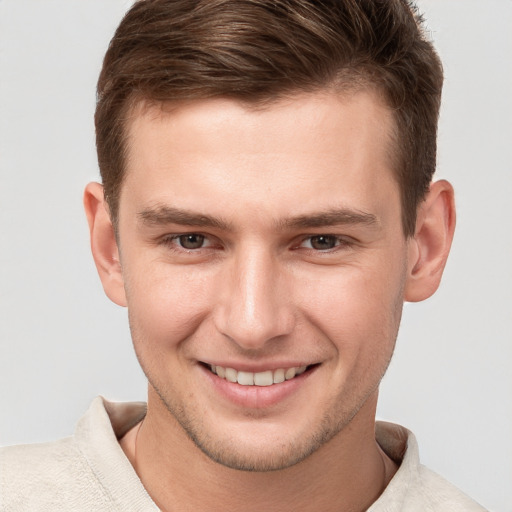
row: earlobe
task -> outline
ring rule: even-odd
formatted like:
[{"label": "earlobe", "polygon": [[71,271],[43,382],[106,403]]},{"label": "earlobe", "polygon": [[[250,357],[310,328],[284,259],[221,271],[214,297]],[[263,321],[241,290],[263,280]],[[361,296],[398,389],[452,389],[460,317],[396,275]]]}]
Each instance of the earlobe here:
[{"label": "earlobe", "polygon": [[405,301],[416,302],[424,300],[431,296],[438,288],[448,256],[453,238],[455,226],[455,218],[454,193],[452,185],[443,179],[432,184],[425,200],[420,207],[418,212],[415,235],[409,241],[408,275],[405,290]]},{"label": "earlobe", "polygon": [[96,183],[88,183],[84,193],[84,206],[89,226],[91,248],[96,267],[106,295],[115,303],[121,306],[126,306],[126,298],[118,247],[113,226],[104,197],[102,184]]}]

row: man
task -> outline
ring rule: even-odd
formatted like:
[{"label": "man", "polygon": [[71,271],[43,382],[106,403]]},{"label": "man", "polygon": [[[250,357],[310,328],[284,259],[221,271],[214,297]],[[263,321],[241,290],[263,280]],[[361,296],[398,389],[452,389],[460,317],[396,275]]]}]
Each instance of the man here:
[{"label": "man", "polygon": [[4,510],[347,510],[484,510],[449,484],[419,464],[414,436],[400,426],[375,422],[378,387],[392,355],[404,301],[426,300],[438,287],[456,225],[452,187],[445,180],[432,183],[442,71],[434,50],[423,38],[411,8],[403,1],[374,2],[281,0],[141,0],[127,13],[110,44],[99,80],[96,119],[98,156],[103,183],[87,186],[84,201],[90,228],[92,251],[105,292],[116,303],[127,307],[135,350],[149,383],[147,404],[111,404],[98,398],[78,425],[75,437],[50,445],[6,449],[2,455]]}]

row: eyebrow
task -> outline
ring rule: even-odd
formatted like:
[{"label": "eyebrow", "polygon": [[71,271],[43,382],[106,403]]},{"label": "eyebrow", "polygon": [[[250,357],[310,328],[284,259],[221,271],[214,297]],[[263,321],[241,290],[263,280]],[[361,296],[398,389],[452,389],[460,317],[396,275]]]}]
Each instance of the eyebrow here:
[{"label": "eyebrow", "polygon": [[317,228],[344,225],[355,225],[374,226],[378,227],[380,223],[376,215],[370,213],[344,208],[333,209],[322,212],[299,216],[285,220],[281,224],[286,228]]},{"label": "eyebrow", "polygon": [[208,215],[162,205],[151,208],[146,208],[139,212],[138,216],[146,225],[155,226],[173,224],[195,227],[205,227],[216,228],[222,230],[230,230],[232,225],[220,218]]},{"label": "eyebrow", "polygon": [[[358,225],[379,227],[380,223],[376,215],[362,211],[344,208],[339,208],[316,213],[302,215],[276,222],[279,229],[302,229],[328,227],[343,225]],[[138,216],[146,225],[155,226],[174,224],[193,227],[207,227],[227,231],[233,231],[232,224],[218,217],[162,205],[146,208],[139,212]]]}]

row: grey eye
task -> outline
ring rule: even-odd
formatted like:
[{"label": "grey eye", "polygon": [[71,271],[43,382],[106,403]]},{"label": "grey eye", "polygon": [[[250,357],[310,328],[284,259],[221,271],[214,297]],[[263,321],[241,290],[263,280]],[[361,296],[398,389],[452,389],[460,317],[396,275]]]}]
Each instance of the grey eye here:
[{"label": "grey eye", "polygon": [[319,250],[326,250],[334,248],[338,245],[338,240],[335,236],[329,235],[319,235],[310,237],[310,245],[312,249]]},{"label": "grey eye", "polygon": [[189,234],[181,235],[178,238],[179,244],[184,248],[189,250],[198,249],[203,247],[205,241],[205,237],[203,235],[191,233],[193,234]]}]

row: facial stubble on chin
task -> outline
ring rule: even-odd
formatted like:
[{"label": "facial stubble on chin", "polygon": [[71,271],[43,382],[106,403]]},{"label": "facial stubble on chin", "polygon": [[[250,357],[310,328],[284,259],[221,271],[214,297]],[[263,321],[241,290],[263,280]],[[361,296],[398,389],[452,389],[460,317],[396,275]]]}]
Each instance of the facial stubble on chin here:
[{"label": "facial stubble on chin", "polygon": [[169,414],[170,423],[181,429],[198,449],[211,460],[226,467],[237,470],[251,472],[266,472],[283,470],[302,462],[339,434],[347,427],[369,398],[376,391],[390,361],[391,356],[377,381],[362,398],[358,404],[350,410],[330,410],[326,412],[315,431],[307,436],[301,436],[300,440],[295,439],[272,448],[272,453],[263,456],[255,449],[252,454],[237,448],[236,442],[228,437],[218,440],[211,437],[201,415],[188,413],[183,406],[172,399],[172,390],[163,391],[156,385],[149,372],[144,370],[150,385]]},{"label": "facial stubble on chin", "polygon": [[[212,438],[208,433],[208,429],[201,414],[188,412],[184,406],[173,399],[173,391],[159,386],[138,350],[137,331],[130,320],[130,327],[136,355],[150,385],[169,414],[169,420],[182,430],[198,449],[211,460],[226,467],[237,470],[251,472],[266,472],[283,470],[302,462],[339,434],[346,428],[372,395],[377,392],[381,381],[391,361],[395,346],[403,307],[403,295],[404,281],[394,304],[393,324],[394,336],[392,346],[387,359],[380,369],[373,384],[362,397],[355,401],[355,405],[347,408],[342,399],[338,397],[337,406],[327,410],[315,431],[308,436],[301,436],[300,440],[292,440],[275,448],[272,454],[261,457],[260,452],[253,455],[236,449],[236,442],[228,437],[218,440]],[[353,404],[353,396],[347,402]],[[148,344],[146,339],[143,344]]]},{"label": "facial stubble on chin", "polygon": [[327,412],[320,422],[319,426],[315,432],[306,437],[301,437],[300,442],[294,440],[274,448],[272,454],[261,457],[260,452],[254,455],[239,452],[236,448],[236,442],[226,437],[220,441],[212,439],[207,433],[199,417],[190,417],[181,406],[166,399],[163,393],[149,381],[170,416],[171,421],[181,427],[188,437],[198,449],[212,461],[232,469],[250,472],[266,472],[283,470],[302,462],[330,441],[347,427],[369,398],[377,391],[379,383],[385,373],[385,369],[376,385],[366,394],[357,406],[350,411],[338,412]]}]

